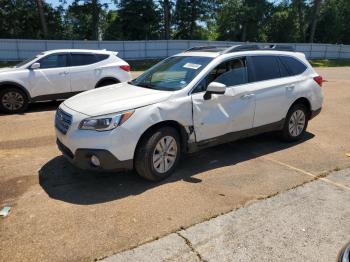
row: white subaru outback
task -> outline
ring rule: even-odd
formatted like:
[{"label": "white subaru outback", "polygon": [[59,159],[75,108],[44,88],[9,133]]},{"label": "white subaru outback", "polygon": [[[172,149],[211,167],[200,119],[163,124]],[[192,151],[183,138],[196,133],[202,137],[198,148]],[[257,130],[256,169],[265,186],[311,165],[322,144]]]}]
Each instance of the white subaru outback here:
[{"label": "white subaru outback", "polygon": [[86,50],[71,49],[67,50],[52,50],[41,53],[33,58],[24,61],[12,68],[8,68],[0,69],[0,111],[8,113],[16,113],[25,111],[29,102],[34,102],[48,100],[64,99],[80,92],[108,85],[131,80],[130,68],[129,64],[117,57],[117,52],[102,50]]},{"label": "white subaru outback", "polygon": [[175,169],[182,153],[196,151],[203,148],[265,132],[279,130],[283,138],[288,141],[296,141],[304,135],[309,120],[320,112],[323,100],[321,88],[322,78],[312,68],[302,53],[294,52],[283,46],[263,47],[252,45],[239,45],[228,48],[218,47],[206,47],[194,48],[166,59],[149,69],[133,81],[109,86],[79,94],[67,100],[60,105],[56,113],[55,120],[58,147],[71,162],[82,169],[115,171],[135,168],[138,174],[149,180],[160,180],[169,176]]}]

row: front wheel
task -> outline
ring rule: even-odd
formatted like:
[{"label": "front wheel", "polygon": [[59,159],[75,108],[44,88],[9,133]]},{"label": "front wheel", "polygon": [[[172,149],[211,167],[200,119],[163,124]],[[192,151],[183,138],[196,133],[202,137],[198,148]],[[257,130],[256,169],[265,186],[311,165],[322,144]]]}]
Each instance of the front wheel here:
[{"label": "front wheel", "polygon": [[24,93],[24,92],[19,89],[15,88],[7,88],[1,91],[0,92],[0,110],[6,113],[20,113],[25,111],[28,105],[28,101],[27,97]]},{"label": "front wheel", "polygon": [[282,137],[285,141],[294,142],[292,141],[297,141],[301,139],[305,133],[308,123],[309,118],[308,117],[308,111],[306,107],[302,104],[297,104],[293,106],[292,106],[289,111],[286,117],[282,133]]},{"label": "front wheel", "polygon": [[181,152],[180,139],[179,135],[176,129],[169,127],[165,127],[159,129],[152,134],[144,138],[141,142],[136,151],[135,158],[135,168],[138,174],[147,180],[156,181],[162,180],[166,178],[171,175],[174,171],[179,162]]}]

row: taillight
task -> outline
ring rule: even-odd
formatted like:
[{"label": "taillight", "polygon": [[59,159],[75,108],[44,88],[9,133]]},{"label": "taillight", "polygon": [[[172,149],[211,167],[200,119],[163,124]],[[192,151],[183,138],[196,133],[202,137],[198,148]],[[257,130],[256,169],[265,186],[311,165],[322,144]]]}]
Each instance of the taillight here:
[{"label": "taillight", "polygon": [[316,83],[321,87],[322,87],[323,80],[322,76],[317,76],[313,78]]},{"label": "taillight", "polygon": [[121,69],[127,72],[130,72],[131,68],[130,69],[130,65],[123,65],[119,66]]}]

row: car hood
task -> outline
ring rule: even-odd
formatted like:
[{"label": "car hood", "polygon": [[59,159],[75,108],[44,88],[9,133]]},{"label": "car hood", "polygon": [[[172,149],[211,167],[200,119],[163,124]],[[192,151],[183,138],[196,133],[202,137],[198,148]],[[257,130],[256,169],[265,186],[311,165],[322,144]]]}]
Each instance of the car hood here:
[{"label": "car hood", "polygon": [[12,67],[13,68],[9,67],[4,67],[6,68],[2,68],[0,69],[0,73],[6,73],[14,71],[18,71],[19,69],[20,68],[16,68]]},{"label": "car hood", "polygon": [[172,92],[166,91],[162,91],[140,87],[128,84],[129,83],[120,83],[84,92],[72,97],[64,102],[64,105],[75,111],[91,116],[96,116],[133,109],[160,102],[166,100],[171,96]]}]

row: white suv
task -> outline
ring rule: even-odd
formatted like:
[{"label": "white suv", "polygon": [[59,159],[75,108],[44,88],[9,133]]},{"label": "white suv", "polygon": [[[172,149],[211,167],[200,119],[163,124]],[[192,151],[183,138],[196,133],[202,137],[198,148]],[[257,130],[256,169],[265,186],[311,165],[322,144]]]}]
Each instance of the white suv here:
[{"label": "white suv", "polygon": [[194,48],[166,59],[151,68],[131,82],[113,85],[82,93],[67,100],[59,106],[55,119],[58,147],[72,163],[83,169],[110,171],[135,168],[138,174],[149,180],[162,180],[173,172],[179,161],[181,153],[197,151],[203,148],[270,131],[279,130],[283,138],[288,141],[296,141],[304,135],[309,120],[320,112],[323,100],[321,88],[322,78],[312,68],[302,53],[287,51],[285,47],[274,46],[270,49],[252,45],[239,45],[228,48],[216,47]]},{"label": "white suv", "polygon": [[25,111],[29,102],[34,102],[48,100],[64,99],[80,92],[108,85],[131,80],[130,68],[129,64],[117,57],[117,52],[102,50],[82,50],[73,49],[69,50],[58,50],[46,51],[11,68],[0,69],[0,111],[8,113],[16,113]]}]

